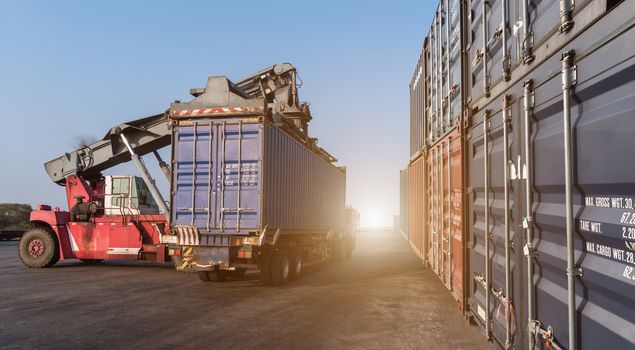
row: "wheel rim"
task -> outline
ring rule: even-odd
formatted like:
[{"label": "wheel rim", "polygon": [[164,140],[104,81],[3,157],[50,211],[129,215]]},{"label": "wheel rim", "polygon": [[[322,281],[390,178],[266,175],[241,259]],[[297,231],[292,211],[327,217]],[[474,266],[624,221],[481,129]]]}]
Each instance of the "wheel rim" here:
[{"label": "wheel rim", "polygon": [[44,243],[43,241],[39,239],[34,239],[36,240],[31,241],[28,246],[28,251],[31,256],[36,257],[36,258],[41,256],[44,252]]},{"label": "wheel rim", "polygon": [[287,257],[284,257],[282,260],[282,275],[283,279],[287,279],[289,274],[290,266],[289,261]]},{"label": "wheel rim", "polygon": [[295,274],[298,275],[301,273],[302,267],[302,258],[300,254],[297,254],[295,258]]}]

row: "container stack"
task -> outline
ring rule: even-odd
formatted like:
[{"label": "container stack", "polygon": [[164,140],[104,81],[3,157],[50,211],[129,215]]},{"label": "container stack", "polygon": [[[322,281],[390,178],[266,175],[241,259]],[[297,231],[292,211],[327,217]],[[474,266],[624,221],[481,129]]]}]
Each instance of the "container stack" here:
[{"label": "container stack", "polygon": [[631,115],[635,105],[635,58],[632,44],[635,39],[635,5],[633,1],[587,0],[569,1],[495,0],[441,0],[410,81],[410,162],[408,166],[408,238],[415,252],[445,285],[457,301],[458,308],[481,328],[486,337],[502,348],[531,349],[551,346],[572,349],[635,348],[635,237],[634,202],[635,198],[634,164],[626,161],[635,147],[635,125]]},{"label": "container stack", "polygon": [[407,227],[408,239],[413,249],[421,259],[425,261],[426,251],[424,228],[424,197],[425,189],[424,185],[425,157],[426,132],[428,128],[425,110],[427,104],[426,100],[429,93],[426,89],[428,85],[426,82],[427,72],[425,53],[426,40],[421,52],[409,87],[410,95],[410,153],[409,164],[402,179],[407,180],[407,193],[402,195],[402,200],[408,203]]},{"label": "container stack", "polygon": [[399,232],[407,241],[408,237],[408,170],[407,168],[400,171],[400,210],[398,226],[399,228]]}]

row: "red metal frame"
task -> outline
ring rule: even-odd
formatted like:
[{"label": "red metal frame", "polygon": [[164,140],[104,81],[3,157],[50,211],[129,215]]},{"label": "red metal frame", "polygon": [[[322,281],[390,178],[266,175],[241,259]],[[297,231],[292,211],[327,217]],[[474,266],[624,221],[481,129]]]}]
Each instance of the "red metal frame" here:
[{"label": "red metal frame", "polygon": [[[58,207],[52,210],[49,205],[39,205],[35,211],[31,211],[30,220],[33,225],[49,228],[56,235],[60,249],[60,260],[67,259],[103,259],[126,260],[146,260],[162,262],[169,260],[169,256],[166,252],[166,245],[160,242],[161,234],[159,230],[167,225],[164,215],[106,215],[99,212],[87,222],[70,222],[70,211],[60,211]],[[85,201],[90,201],[103,199],[105,195],[105,184],[103,180],[89,181],[79,176],[72,175],[67,178],[66,183],[67,198],[69,209],[76,203],[76,196],[83,196]]]}]

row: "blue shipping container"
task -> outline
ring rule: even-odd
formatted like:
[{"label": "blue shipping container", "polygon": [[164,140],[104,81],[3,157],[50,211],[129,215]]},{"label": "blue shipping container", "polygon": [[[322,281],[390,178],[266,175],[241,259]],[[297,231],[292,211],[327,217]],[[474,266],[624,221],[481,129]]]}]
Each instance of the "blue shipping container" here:
[{"label": "blue shipping container", "polygon": [[280,230],[284,233],[307,232],[342,231],[344,227],[345,199],[345,171],[333,165],[314,151],[271,123],[258,118],[244,118],[224,119],[200,119],[182,120],[173,128],[172,220],[173,225],[197,226],[201,234],[250,234],[266,228]]}]

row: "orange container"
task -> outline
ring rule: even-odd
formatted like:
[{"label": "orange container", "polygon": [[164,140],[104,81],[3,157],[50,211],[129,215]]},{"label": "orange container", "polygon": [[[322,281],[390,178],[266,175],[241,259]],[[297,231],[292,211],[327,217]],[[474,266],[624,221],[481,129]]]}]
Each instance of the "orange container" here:
[{"label": "orange container", "polygon": [[425,228],[426,217],[427,217],[425,202],[425,157],[421,156],[409,164],[408,169],[408,239],[413,249],[421,259],[425,262],[426,253]]},{"label": "orange container", "polygon": [[427,152],[427,196],[428,212],[426,224],[427,237],[426,241],[428,254],[427,259],[430,266],[452,293],[460,306],[461,310],[464,310],[465,291],[464,284],[464,250],[463,217],[463,166],[462,161],[463,157],[461,131],[458,125],[433,145]]}]

